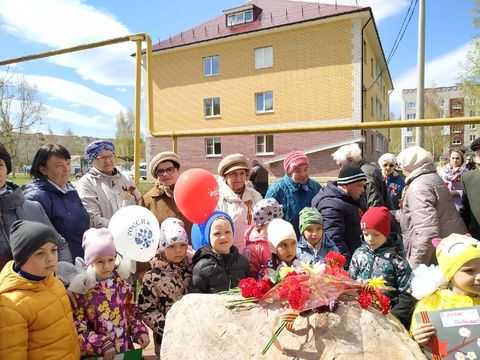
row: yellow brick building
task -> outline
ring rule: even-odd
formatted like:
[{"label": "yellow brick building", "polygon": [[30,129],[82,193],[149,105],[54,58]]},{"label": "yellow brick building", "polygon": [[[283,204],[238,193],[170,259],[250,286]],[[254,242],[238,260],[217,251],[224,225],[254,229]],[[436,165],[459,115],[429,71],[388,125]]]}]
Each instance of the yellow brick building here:
[{"label": "yellow brick building", "polygon": [[[363,133],[348,131],[325,134],[263,134],[262,127],[274,125],[305,124],[332,122],[355,122],[387,119],[389,112],[388,95],[393,86],[370,8],[328,5],[282,0],[256,0],[236,8],[225,10],[222,15],[161,42],[154,47],[153,70],[154,120],[150,145],[151,155],[170,146],[170,140],[164,135],[173,130],[228,128],[246,126],[258,129],[258,136],[235,136],[199,139],[195,138],[180,139],[178,145],[179,155],[190,160],[186,167],[199,166],[214,169],[219,157],[239,151],[270,164],[273,171],[288,151],[303,149],[314,158],[345,143],[358,141],[363,144],[366,157],[373,158],[385,149],[386,143],[382,136],[374,132]],[[322,160],[323,169],[327,171],[331,164]]]}]

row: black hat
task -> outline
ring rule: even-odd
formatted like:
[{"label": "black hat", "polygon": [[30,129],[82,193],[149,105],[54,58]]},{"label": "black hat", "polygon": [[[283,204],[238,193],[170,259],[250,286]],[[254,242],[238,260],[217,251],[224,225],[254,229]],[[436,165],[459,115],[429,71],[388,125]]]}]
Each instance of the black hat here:
[{"label": "black hat", "polygon": [[343,167],[340,170],[337,181],[337,185],[346,185],[361,181],[366,181],[367,179],[365,174],[359,167],[349,166],[347,165]]},{"label": "black hat", "polygon": [[34,252],[48,242],[51,242],[58,245],[57,235],[52,228],[44,224],[38,222],[23,220],[17,220],[12,225],[10,229],[10,237],[9,241],[14,261],[17,266],[22,266]]},{"label": "black hat", "polygon": [[472,151],[475,151],[480,150],[480,138],[475,139],[471,144],[470,147]]},{"label": "black hat", "polygon": [[11,172],[12,168],[11,159],[10,155],[7,150],[2,143],[1,145],[0,143],[0,159],[4,161],[6,165],[7,169],[7,174],[9,174]]}]

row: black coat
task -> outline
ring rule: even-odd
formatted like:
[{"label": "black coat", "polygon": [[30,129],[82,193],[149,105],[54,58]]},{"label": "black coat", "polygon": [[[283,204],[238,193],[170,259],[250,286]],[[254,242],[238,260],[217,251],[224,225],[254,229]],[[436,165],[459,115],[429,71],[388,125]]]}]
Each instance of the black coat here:
[{"label": "black coat", "polygon": [[361,212],[359,205],[355,200],[343,192],[337,187],[336,182],[329,182],[326,186],[322,188],[312,201],[312,206],[317,208],[321,213],[323,220],[324,233],[327,239],[334,242],[342,254],[346,257],[349,263],[352,254],[361,244],[361,230],[360,226]]},{"label": "black coat", "polygon": [[232,246],[229,254],[225,255],[221,255],[214,252],[210,245],[198,249],[194,255],[192,260],[193,266],[193,274],[191,292],[204,293],[215,293],[237,287],[240,280],[248,276],[249,272],[249,264],[247,260],[244,256],[240,255],[236,247]]}]

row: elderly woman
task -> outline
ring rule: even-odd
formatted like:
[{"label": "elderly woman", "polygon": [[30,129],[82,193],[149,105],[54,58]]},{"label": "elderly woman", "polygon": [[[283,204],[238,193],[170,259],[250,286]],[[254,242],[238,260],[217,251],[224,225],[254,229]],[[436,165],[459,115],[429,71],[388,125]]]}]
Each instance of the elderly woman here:
[{"label": "elderly woman", "polygon": [[283,178],[271,186],[267,191],[266,198],[274,198],[283,206],[284,218],[294,226],[298,239],[301,235],[299,229],[299,214],[302,209],[306,207],[310,207],[313,199],[321,188],[320,184],[309,177],[309,158],[301,151],[294,151],[287,154],[283,164],[284,166],[285,174]]},{"label": "elderly woman", "polygon": [[184,223],[188,235],[191,231],[192,223],[187,219],[183,215],[177,207],[173,195],[175,185],[180,174],[180,158],[175,152],[161,152],[152,158],[149,165],[149,171],[152,177],[156,180],[156,184],[140,198],[140,204],[154,213],[160,224],[167,218],[172,217],[181,219]]},{"label": "elderly woman", "polygon": [[395,155],[390,153],[385,153],[378,159],[378,163],[382,171],[382,174],[387,187],[387,190],[390,198],[392,210],[398,210],[401,198],[402,192],[405,186],[404,177],[396,171],[397,165],[397,161]]},{"label": "elderly woman", "polygon": [[49,219],[56,230],[60,235],[66,239],[73,258],[79,257],[83,258],[84,252],[82,246],[83,233],[89,228],[90,222],[89,216],[80,199],[76,190],[69,182],[70,174],[71,176],[70,154],[66,148],[58,144],[47,144],[40,147],[34,157],[30,173],[34,181],[25,187],[24,194],[26,199],[36,201],[40,203]]},{"label": "elderly woman", "polygon": [[435,263],[435,249],[431,241],[436,238],[443,238],[453,233],[463,234],[467,231],[464,223],[454,205],[449,191],[436,171],[431,153],[418,146],[413,146],[404,150],[398,155],[397,159],[406,177],[406,186],[403,197],[401,209],[396,214],[401,226],[404,242],[406,257],[413,269],[421,264],[429,265]]},{"label": "elderly woman", "polygon": [[230,154],[220,161],[218,167],[219,199],[217,208],[229,214],[234,223],[234,244],[241,254],[245,247],[244,234],[248,227],[253,224],[253,208],[256,203],[262,199],[261,195],[252,187],[248,184],[248,177],[250,169],[248,159],[242,154]]},{"label": "elderly woman", "polygon": [[[9,243],[9,236],[11,225],[17,220],[26,220],[40,222],[53,228],[51,223],[41,205],[34,201],[26,200],[20,187],[12,182],[7,181],[7,176],[11,171],[12,167],[11,158],[8,152],[4,146],[0,143],[0,269],[2,269],[5,263],[12,259],[12,254]],[[71,262],[72,260],[69,248],[64,238],[63,238],[55,231],[59,245],[58,249],[59,253],[59,260]]]},{"label": "elderly woman", "polygon": [[362,158],[362,151],[357,143],[352,143],[354,144],[344,145],[331,155],[340,168],[347,165],[349,166],[360,167],[367,177],[367,180],[365,188],[365,193],[360,201],[360,204],[363,211],[371,207],[387,206],[387,208],[391,208],[390,200],[385,182],[379,169],[375,166],[366,162]]},{"label": "elderly woman", "polygon": [[462,199],[464,188],[462,181],[462,176],[466,169],[464,165],[464,155],[462,151],[456,150],[451,150],[449,154],[449,163],[445,166],[443,168],[439,174],[447,186],[453,198],[454,203],[457,210],[460,211],[462,210]]},{"label": "elderly woman", "polygon": [[85,157],[92,165],[88,172],[78,181],[76,187],[81,200],[90,217],[90,222],[91,226],[96,228],[107,227],[111,218],[116,211],[125,206],[137,204],[141,195],[136,188],[130,179],[119,171],[115,166],[115,149],[114,145],[111,141],[103,140],[99,140],[91,143],[85,148]]}]

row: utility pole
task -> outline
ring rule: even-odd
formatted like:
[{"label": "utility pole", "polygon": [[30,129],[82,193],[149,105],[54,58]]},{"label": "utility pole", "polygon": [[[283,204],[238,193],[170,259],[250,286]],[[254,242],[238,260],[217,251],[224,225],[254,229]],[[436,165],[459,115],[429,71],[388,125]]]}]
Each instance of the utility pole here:
[{"label": "utility pole", "polygon": [[[417,66],[418,79],[417,80],[417,86],[416,113],[416,119],[424,119],[424,93],[425,49],[425,4],[426,0],[419,0],[418,32]],[[424,147],[424,128],[419,126],[416,130],[416,142],[418,146]]]}]

